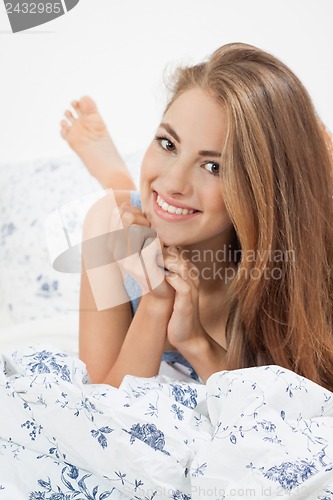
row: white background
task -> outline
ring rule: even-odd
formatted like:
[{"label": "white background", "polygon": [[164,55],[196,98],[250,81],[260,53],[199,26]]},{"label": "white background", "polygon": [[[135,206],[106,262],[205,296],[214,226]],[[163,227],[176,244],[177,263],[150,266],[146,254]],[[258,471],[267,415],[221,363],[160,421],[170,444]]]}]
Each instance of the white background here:
[{"label": "white background", "polygon": [[67,14],[51,22],[25,32],[12,34],[2,1],[0,9],[0,163],[61,155],[69,151],[59,135],[59,123],[63,111],[71,100],[88,93],[96,99],[120,151],[125,154],[144,149],[152,136],[165,102],[163,75],[165,68],[173,68],[179,63],[196,62],[224,43],[238,41],[254,44],[275,54],[293,69],[307,87],[324,122],[333,130],[333,55],[333,0],[80,0],[79,4]]}]

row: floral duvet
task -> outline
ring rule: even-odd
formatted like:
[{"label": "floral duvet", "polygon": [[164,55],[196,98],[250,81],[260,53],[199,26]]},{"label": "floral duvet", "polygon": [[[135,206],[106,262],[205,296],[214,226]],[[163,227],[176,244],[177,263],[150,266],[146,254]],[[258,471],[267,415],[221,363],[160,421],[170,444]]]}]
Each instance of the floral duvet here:
[{"label": "floral duvet", "polygon": [[75,357],[43,346],[36,346],[1,355],[0,363],[0,500],[38,500],[171,499],[175,500],[245,498],[261,499],[284,498],[333,499],[333,394],[308,380],[276,365],[215,373],[204,385],[185,375],[178,377],[177,367],[168,367],[168,374],[146,379],[127,375],[118,389],[103,384],[95,385],[90,383],[83,363]]}]

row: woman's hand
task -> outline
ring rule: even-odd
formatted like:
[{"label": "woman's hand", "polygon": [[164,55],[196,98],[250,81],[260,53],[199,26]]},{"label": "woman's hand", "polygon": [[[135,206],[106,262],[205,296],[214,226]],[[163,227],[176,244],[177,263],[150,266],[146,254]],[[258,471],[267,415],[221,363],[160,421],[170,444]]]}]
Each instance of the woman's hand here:
[{"label": "woman's hand", "polygon": [[124,256],[118,262],[122,270],[131,275],[139,284],[142,291],[142,295],[147,295],[146,299],[165,299],[173,303],[175,294],[173,288],[165,281],[165,271],[163,261],[163,254],[166,250],[162,248],[161,244],[156,233],[152,230],[149,222],[142,211],[139,208],[123,202],[119,208],[120,217],[125,231],[126,238]]},{"label": "woman's hand", "polygon": [[175,297],[173,311],[168,325],[167,336],[169,342],[181,352],[185,350],[189,345],[207,336],[200,320],[199,309],[199,286],[200,282],[198,268],[189,260],[184,258],[180,250],[175,247],[169,247],[167,252],[164,252],[164,265],[169,272],[165,278],[166,282],[175,290]]},{"label": "woman's hand", "polygon": [[172,313],[167,328],[167,338],[171,345],[175,347],[187,360],[192,366],[204,383],[212,374],[225,368],[226,350],[214,340],[205,330],[200,320],[199,307],[199,271],[193,263],[182,256],[181,251],[174,247],[168,247],[168,256],[165,256],[165,266],[170,272],[165,278],[167,282],[175,291],[175,298]]}]

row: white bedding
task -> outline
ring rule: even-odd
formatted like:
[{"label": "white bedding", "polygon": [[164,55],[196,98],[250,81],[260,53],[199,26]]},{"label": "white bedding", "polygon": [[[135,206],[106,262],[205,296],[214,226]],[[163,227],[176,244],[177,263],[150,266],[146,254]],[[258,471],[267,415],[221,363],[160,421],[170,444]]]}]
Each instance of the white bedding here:
[{"label": "white bedding", "polygon": [[34,344],[48,344],[53,346],[60,350],[70,353],[77,354],[78,350],[79,314],[75,312],[73,314],[59,315],[51,320],[50,318],[31,320],[15,324],[8,324],[0,323],[0,354],[8,351],[12,351],[21,347]]},{"label": "white bedding", "polygon": [[308,380],[275,366],[254,368],[213,374],[204,386],[183,374],[180,381],[178,369],[162,363],[161,375],[147,380],[127,375],[119,389],[89,383],[84,364],[75,357],[38,345],[1,356],[0,395],[1,414],[0,435],[0,500],[53,500],[123,498],[150,499],[167,498],[178,500],[205,498],[220,500],[227,498],[288,498],[328,500],[333,498],[333,394]]}]

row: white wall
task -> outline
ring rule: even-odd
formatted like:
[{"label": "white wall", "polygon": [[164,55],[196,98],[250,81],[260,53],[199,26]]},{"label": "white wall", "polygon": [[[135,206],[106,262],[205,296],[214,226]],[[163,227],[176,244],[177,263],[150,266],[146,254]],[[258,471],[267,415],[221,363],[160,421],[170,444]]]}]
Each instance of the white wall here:
[{"label": "white wall", "polygon": [[80,0],[79,5],[66,15],[52,22],[28,31],[15,34],[11,34],[3,3],[0,3],[0,162],[29,159],[63,154],[68,151],[58,132],[62,112],[69,101],[87,93],[95,98],[103,112],[115,140],[122,153],[129,153],[144,148],[150,139],[164,103],[162,72],[169,62],[173,66],[180,62],[196,61],[210,53],[221,44],[234,41],[248,42],[270,51],[292,67],[307,87],[323,120],[333,130],[333,56],[333,0],[167,0]]}]

